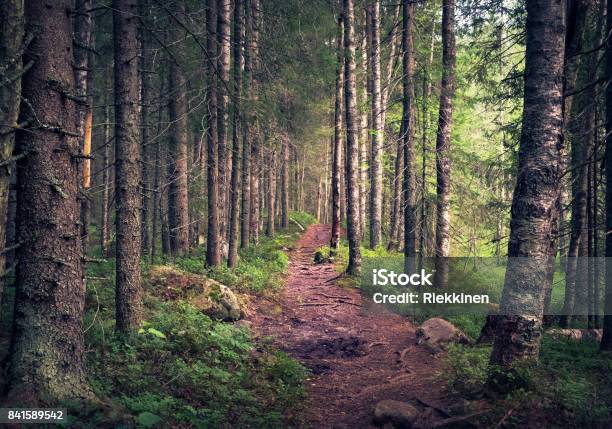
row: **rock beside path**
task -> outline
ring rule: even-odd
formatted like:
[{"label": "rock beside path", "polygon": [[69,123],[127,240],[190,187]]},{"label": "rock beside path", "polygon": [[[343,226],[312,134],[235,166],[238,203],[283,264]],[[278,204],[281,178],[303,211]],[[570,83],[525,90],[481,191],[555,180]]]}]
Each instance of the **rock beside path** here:
[{"label": "rock beside path", "polygon": [[432,318],[423,322],[420,327],[416,329],[416,344],[427,344],[435,353],[442,351],[450,343],[468,344],[470,342],[468,337],[451,323],[444,319],[440,318]]},{"label": "rock beside path", "polygon": [[227,286],[205,276],[186,272],[175,267],[164,265],[157,265],[150,268],[148,279],[154,293],[167,300],[182,299],[196,307],[204,314],[214,319],[226,321],[235,321],[244,317],[246,297],[234,292]]},{"label": "rock beside path", "polygon": [[374,423],[381,426],[390,424],[392,428],[403,429],[410,429],[416,420],[419,414],[419,410],[410,403],[393,400],[384,400],[377,403],[374,412]]}]

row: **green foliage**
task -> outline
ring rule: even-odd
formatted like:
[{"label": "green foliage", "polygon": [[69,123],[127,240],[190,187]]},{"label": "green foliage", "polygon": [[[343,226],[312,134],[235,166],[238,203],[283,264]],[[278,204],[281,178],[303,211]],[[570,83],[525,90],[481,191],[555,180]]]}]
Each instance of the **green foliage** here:
[{"label": "green foliage", "polygon": [[451,344],[444,359],[443,366],[443,371],[437,376],[441,379],[445,380],[452,389],[461,395],[468,397],[474,397],[482,394],[488,375],[488,366],[490,351],[490,347],[466,347],[456,344]]},{"label": "green foliage", "polygon": [[[599,352],[596,342],[580,343],[565,339],[558,339],[545,335],[540,355],[540,361],[536,366],[518,365],[512,370],[504,372],[505,382],[514,385],[515,389],[497,402],[502,415],[510,408],[516,408],[514,413],[517,421],[530,418],[535,415],[547,415],[551,427],[601,427],[607,422],[612,411],[612,360],[609,354]],[[488,378],[501,370],[489,367],[490,346],[470,347],[459,345],[451,345],[443,363],[443,369],[437,378],[445,381],[452,390],[467,398],[480,397],[485,391]]]},{"label": "green foliage", "polygon": [[247,330],[228,324],[213,321],[188,304],[177,302],[155,302],[154,308],[148,308],[148,319],[139,333],[126,337],[114,334],[104,338],[98,325],[88,332],[89,364],[92,375],[92,384],[98,396],[106,398],[135,418],[140,427],[154,427],[158,424],[203,427],[222,427],[231,423],[235,427],[281,427],[284,423],[286,409],[298,407],[304,394],[303,381],[307,374],[306,369],[285,355],[269,349],[260,350],[254,355],[255,347]]}]

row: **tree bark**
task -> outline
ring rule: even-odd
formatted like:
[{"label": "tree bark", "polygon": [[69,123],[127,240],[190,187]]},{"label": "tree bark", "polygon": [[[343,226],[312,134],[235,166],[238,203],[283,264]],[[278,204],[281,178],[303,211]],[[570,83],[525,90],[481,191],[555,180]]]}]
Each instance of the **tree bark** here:
[{"label": "tree bark", "polygon": [[243,10],[242,0],[235,0],[234,11],[233,61],[233,76],[234,86],[233,90],[234,106],[233,108],[232,153],[230,219],[229,224],[229,238],[228,267],[232,268],[236,267],[238,255],[238,245],[240,202],[240,191],[241,149],[239,133],[242,126],[241,108],[242,76],[244,65],[244,59],[242,55],[243,44],[242,37],[242,16]]},{"label": "tree bark", "polygon": [[[24,29],[23,2],[19,0],[5,1],[0,11],[0,69],[6,77],[14,78],[11,82],[0,86],[0,103],[3,107],[0,111],[0,162],[2,166],[0,170],[0,248],[4,250],[7,246],[7,222],[10,188],[10,179],[14,164],[8,160],[12,158],[15,141],[15,130],[17,126],[21,91],[21,76],[23,72],[22,54]],[[0,252],[0,272],[4,273],[6,267],[5,252]],[[4,281],[4,275],[0,280],[0,308],[2,308]]]},{"label": "tree bark", "polygon": [[217,266],[221,263],[220,241],[221,231],[219,213],[219,200],[224,201],[220,198],[219,177],[221,170],[219,166],[217,120],[217,71],[213,59],[217,56],[216,29],[216,6],[217,0],[208,0],[206,11],[207,41],[207,55],[209,59],[207,63],[208,84],[207,89],[207,99],[208,103],[207,114],[207,197],[207,213],[208,217],[207,236],[206,265],[210,267]]},{"label": "tree bark", "polygon": [[[92,17],[89,11],[93,5],[91,0],[75,1],[75,10],[73,26],[73,37],[75,41],[74,54],[75,95],[83,101],[77,108],[77,132],[80,136],[80,144],[82,155],[90,157],[91,151],[92,103],[92,98],[89,94],[93,90],[87,86],[91,80],[90,71],[93,67],[90,63],[90,50],[92,46]],[[82,242],[84,253],[87,249],[90,205],[88,192],[90,187],[91,159],[82,158],[80,171],[82,188],[80,216]]]},{"label": "tree bark", "polygon": [[275,149],[272,145],[268,149],[268,159],[267,174],[268,192],[266,230],[266,235],[271,238],[275,233],[275,224],[276,202],[276,156]]},{"label": "tree bark", "polygon": [[[214,55],[208,55],[211,60],[217,59],[216,70],[216,82],[218,87],[216,99],[217,114],[216,112],[217,127],[216,125],[218,147],[217,151],[218,161],[218,183],[219,227],[219,237],[222,254],[227,256],[227,244],[231,203],[231,195],[230,182],[232,167],[232,148],[228,141],[230,71],[231,67],[230,61],[231,41],[231,0],[217,0],[216,12],[217,26],[216,31],[211,32],[217,39],[217,50]],[[211,30],[215,27],[211,25]]]},{"label": "tree bark", "polygon": [[370,165],[370,247],[374,248],[380,244],[382,239],[382,210],[383,176],[382,163],[384,132],[382,120],[381,101],[381,53],[380,30],[380,0],[375,0],[371,7],[371,43],[370,67],[372,78],[372,133]]},{"label": "tree bark", "polygon": [[[605,94],[606,113],[605,120],[606,127],[605,154],[606,191],[605,196],[606,231],[612,231],[612,85],[607,84]],[[606,259],[605,276],[605,284],[606,288],[605,293],[603,336],[601,343],[601,350],[612,350],[612,263],[608,261],[612,255],[612,234],[605,233],[605,255]],[[608,40],[605,52],[605,75],[608,79],[612,74],[612,43]],[[607,4],[606,35],[612,34],[612,0],[607,0]]]},{"label": "tree bark", "polygon": [[[66,98],[65,94],[74,94],[75,84],[73,69],[73,43],[70,17],[71,1],[59,0],[52,3],[25,1],[26,34],[33,34],[33,40],[25,51],[23,62],[32,66],[22,77],[22,103],[19,123],[31,123],[31,128],[17,132],[17,153],[25,156],[18,161],[18,189],[17,214],[19,247],[16,252],[17,270],[13,331],[9,355],[8,394],[7,403],[53,405],[65,400],[93,399],[93,394],[87,384],[84,366],[83,318],[85,299],[81,254],[81,240],[79,224],[78,172],[79,140],[76,132],[77,116],[76,101]],[[3,7],[3,12],[15,18],[15,32],[19,32],[20,12],[17,4],[11,8]]]},{"label": "tree bark", "polygon": [[138,45],[137,41],[138,19],[137,0],[113,0],[114,57],[115,93],[115,151],[116,227],[116,329],[121,332],[128,332],[137,328],[140,324],[142,316],[140,270],[140,198],[139,193],[140,173],[139,110],[133,102],[138,99]]},{"label": "tree bark", "polygon": [[349,260],[347,270],[348,275],[359,275],[361,270],[359,214],[359,141],[358,135],[359,131],[357,109],[355,43],[355,31],[354,0],[343,0],[344,37],[345,83],[344,91],[345,97],[345,111],[347,135],[346,165],[347,185],[347,233],[349,244]]},{"label": "tree bark", "polygon": [[402,36],[403,62],[403,108],[402,125],[403,131],[402,140],[404,164],[403,187],[404,217],[404,254],[405,258],[404,269],[406,273],[412,273],[415,268],[416,246],[416,176],[415,171],[414,113],[413,105],[414,91],[414,66],[412,29],[414,20],[412,0],[403,0],[403,31]]},{"label": "tree bark", "polygon": [[455,0],[443,0],[442,5],[443,9],[442,18],[442,41],[443,69],[440,92],[439,116],[436,143],[436,173],[437,183],[436,190],[437,196],[436,219],[436,267],[434,284],[438,287],[446,288],[448,281],[448,258],[450,254],[450,181],[451,168],[449,156],[452,128],[453,100],[455,92],[455,71],[456,57],[454,28],[455,24]]},{"label": "tree bark", "polygon": [[[172,254],[179,256],[186,254],[189,249],[189,220],[188,197],[188,134],[189,126],[188,122],[187,89],[187,84],[183,69],[185,63],[184,44],[178,42],[178,48],[174,51],[173,57],[170,61],[169,74],[169,86],[174,92],[169,101],[170,131],[168,165],[168,216],[170,232],[170,245]],[[185,0],[178,0],[176,4],[175,14],[182,18],[185,14]],[[182,31],[179,36],[181,40],[185,37]]]},{"label": "tree bark", "polygon": [[[250,185],[251,189],[250,196],[250,212],[248,216],[250,241],[254,244],[258,244],[259,240],[259,222],[261,215],[260,183],[262,151],[260,139],[260,133],[259,124],[256,115],[252,113],[251,117],[252,121],[251,125],[252,127],[251,136],[252,140]],[[251,35],[250,40],[251,62],[252,64],[249,70],[249,91],[253,104],[258,103],[258,97],[259,49],[260,15],[260,4],[259,0],[249,0],[249,6],[251,21]]]},{"label": "tree bark", "polygon": [[540,345],[544,294],[550,280],[547,267],[549,261],[552,226],[555,216],[555,207],[560,189],[560,157],[562,145],[563,106],[564,44],[565,29],[564,12],[565,1],[539,0],[527,3],[526,52],[523,123],[520,143],[517,180],[513,196],[508,251],[508,262],[497,324],[496,335],[491,356],[491,363],[509,369],[516,361],[537,360]]},{"label": "tree bark", "polygon": [[340,9],[338,19],[338,26],[336,43],[337,55],[334,118],[334,131],[332,151],[332,188],[331,192],[332,196],[330,250],[330,255],[334,255],[338,248],[340,236],[341,198],[341,179],[343,143],[342,132],[343,103],[344,69],[343,41],[344,29],[343,13]]},{"label": "tree bark", "polygon": [[289,193],[289,146],[288,137],[284,135],[282,143],[283,158],[281,168],[281,228],[284,229],[288,227],[289,205],[290,194]]}]

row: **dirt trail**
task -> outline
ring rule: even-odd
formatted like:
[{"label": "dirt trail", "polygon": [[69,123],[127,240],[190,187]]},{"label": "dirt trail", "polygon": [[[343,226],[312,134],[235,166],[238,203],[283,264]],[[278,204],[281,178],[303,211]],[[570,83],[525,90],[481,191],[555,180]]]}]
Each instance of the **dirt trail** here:
[{"label": "dirt trail", "polygon": [[274,337],[275,345],[299,360],[314,372],[307,385],[309,399],[305,412],[306,426],[314,428],[370,428],[374,405],[382,399],[409,400],[418,398],[436,406],[444,406],[448,398],[431,378],[440,366],[439,359],[431,355],[425,347],[415,346],[414,327],[404,317],[381,310],[375,312],[370,309],[371,305],[356,289],[336,285],[338,273],[331,264],[314,265],[313,260],[314,251],[329,242],[330,227],[326,225],[311,225],[301,237],[295,249],[290,252],[289,274],[287,285],[279,295],[272,298],[257,298],[255,314],[251,317],[255,331],[262,335]]}]

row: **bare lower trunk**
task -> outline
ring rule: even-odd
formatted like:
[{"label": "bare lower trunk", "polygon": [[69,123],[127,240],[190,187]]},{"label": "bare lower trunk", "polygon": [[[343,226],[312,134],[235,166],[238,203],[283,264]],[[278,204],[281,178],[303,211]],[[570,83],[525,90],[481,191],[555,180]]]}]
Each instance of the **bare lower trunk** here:
[{"label": "bare lower trunk", "polygon": [[281,228],[288,228],[289,205],[289,201],[290,197],[289,192],[289,145],[288,138],[284,136],[282,144],[283,157],[281,169],[282,169],[281,176]]},{"label": "bare lower trunk", "polygon": [[550,256],[551,235],[556,203],[559,195],[560,159],[562,144],[563,109],[564,41],[565,32],[564,4],[547,0],[539,0],[527,3],[525,83],[523,121],[518,163],[518,174],[512,202],[510,233],[508,248],[508,263],[500,307],[500,315],[497,319],[496,336],[491,356],[491,363],[508,369],[518,360],[537,360],[540,344],[544,294],[550,280],[547,267]]}]

